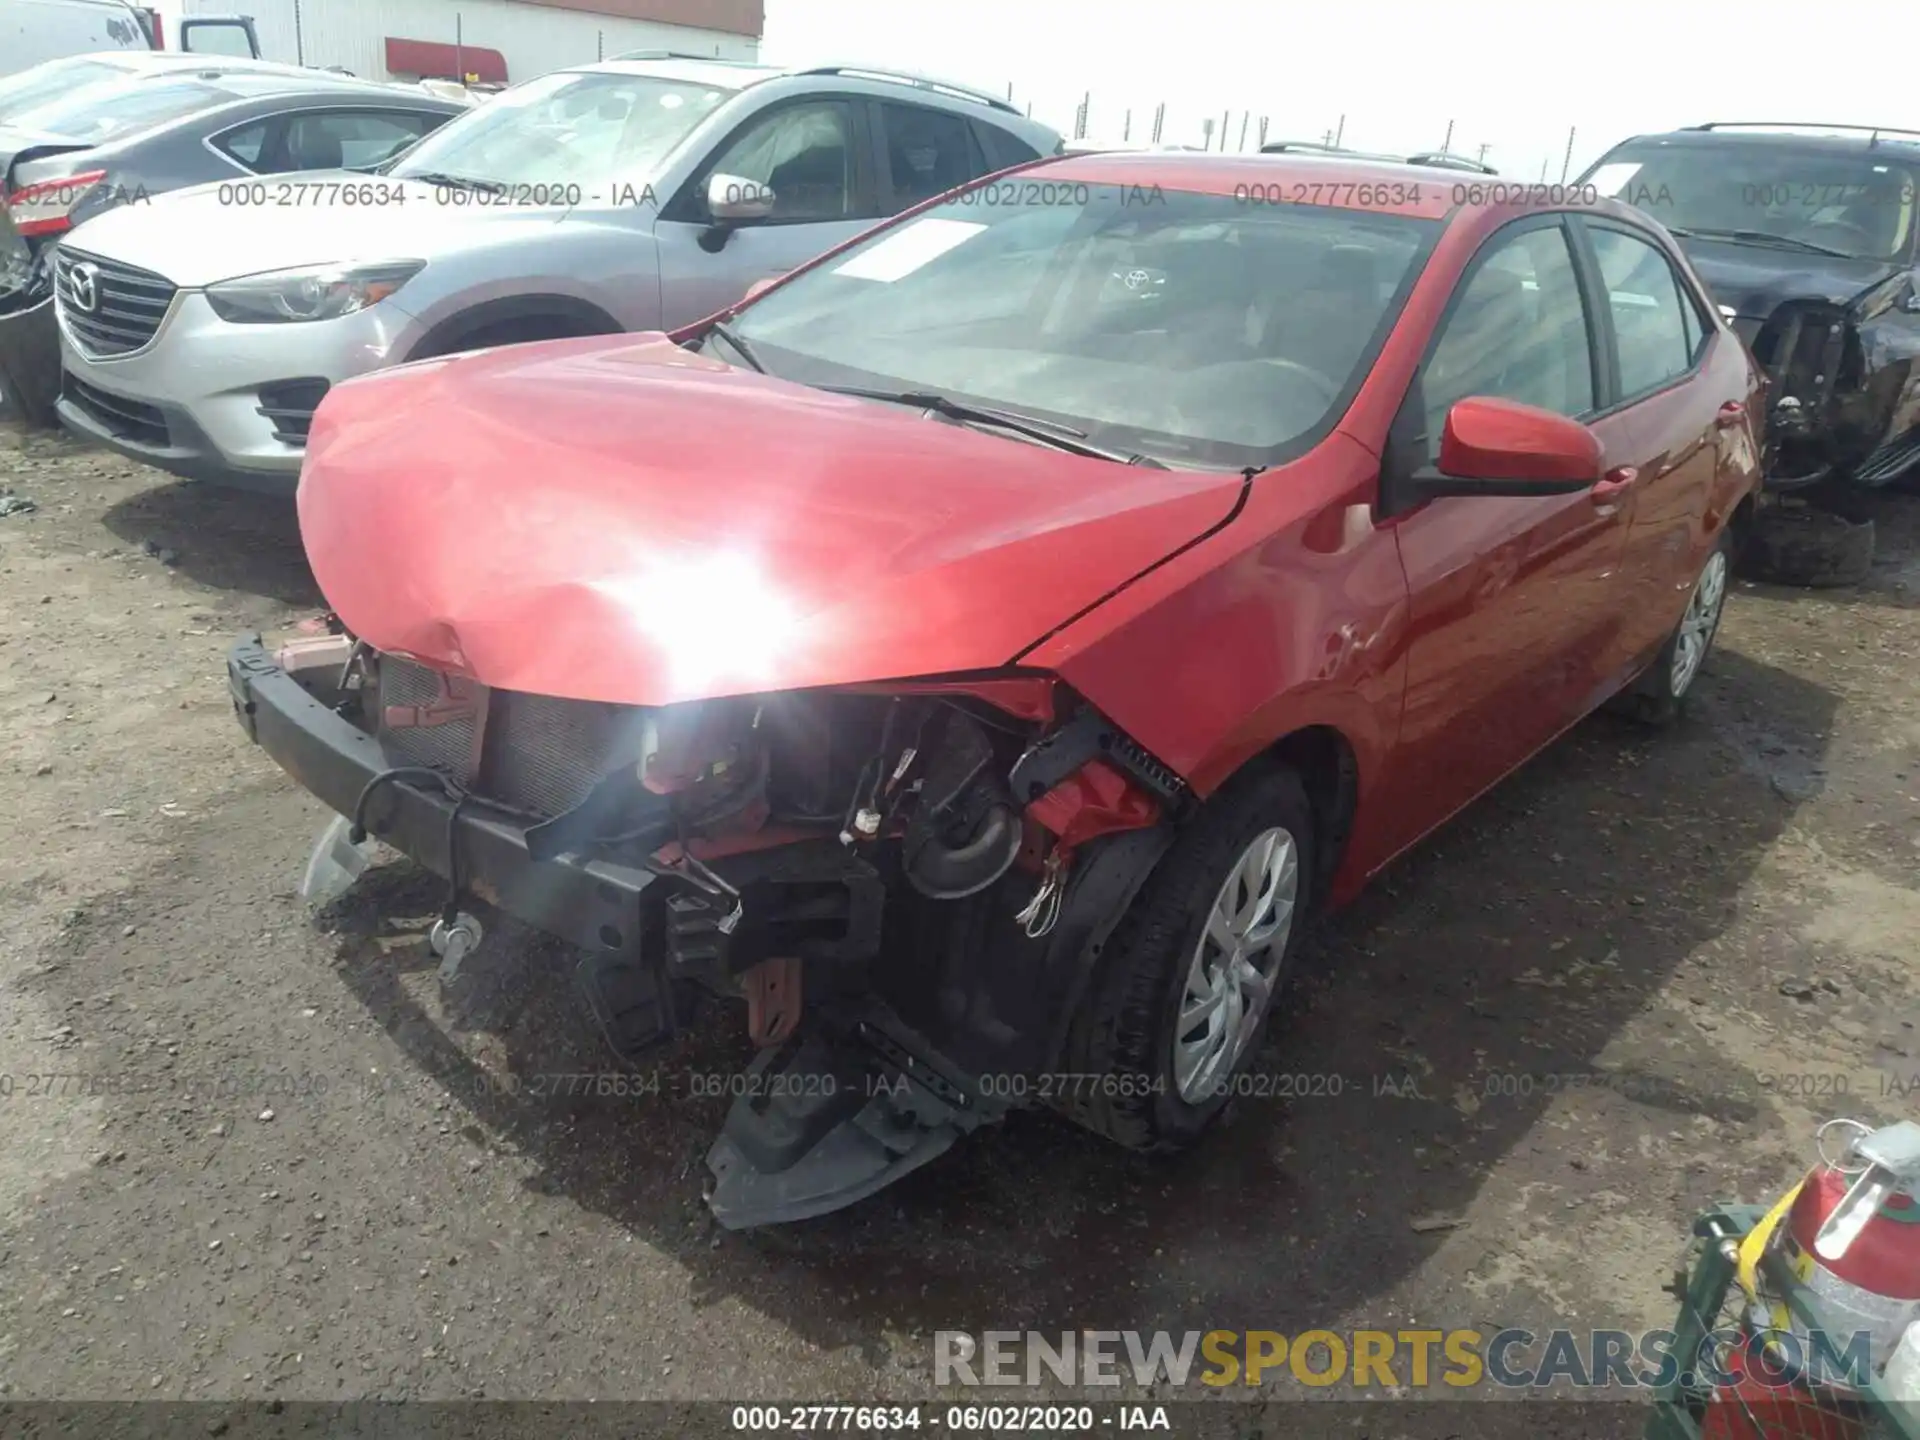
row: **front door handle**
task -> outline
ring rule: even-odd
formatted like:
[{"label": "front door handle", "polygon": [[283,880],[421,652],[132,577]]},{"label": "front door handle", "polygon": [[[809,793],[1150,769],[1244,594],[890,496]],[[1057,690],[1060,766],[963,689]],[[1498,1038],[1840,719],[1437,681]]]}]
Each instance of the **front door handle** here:
[{"label": "front door handle", "polygon": [[1609,471],[1594,485],[1589,493],[1592,503],[1597,506],[1609,505],[1617,501],[1637,482],[1640,474],[1636,466],[1622,466]]},{"label": "front door handle", "polygon": [[1717,428],[1725,429],[1741,423],[1746,417],[1747,412],[1744,402],[1731,400],[1721,405],[1716,412],[1715,423]]}]

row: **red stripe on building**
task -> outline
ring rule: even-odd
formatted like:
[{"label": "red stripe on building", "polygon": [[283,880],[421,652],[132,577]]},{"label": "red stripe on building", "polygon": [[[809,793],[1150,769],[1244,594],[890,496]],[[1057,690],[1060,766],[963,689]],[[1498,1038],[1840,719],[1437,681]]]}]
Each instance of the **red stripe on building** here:
[{"label": "red stripe on building", "polygon": [[385,68],[394,75],[461,80],[474,75],[479,82],[505,84],[508,80],[507,64],[501,52],[491,48],[385,37]]}]

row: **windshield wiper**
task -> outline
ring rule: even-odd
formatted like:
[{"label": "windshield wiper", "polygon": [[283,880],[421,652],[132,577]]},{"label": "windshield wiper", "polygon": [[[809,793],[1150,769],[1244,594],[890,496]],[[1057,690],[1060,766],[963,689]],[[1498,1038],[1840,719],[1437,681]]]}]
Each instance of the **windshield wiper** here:
[{"label": "windshield wiper", "polygon": [[750,368],[757,372],[766,373],[766,368],[747,341],[736,333],[726,321],[714,321],[707,328],[707,335],[717,336],[726,342]]},{"label": "windshield wiper", "polygon": [[1859,258],[1851,253],[1797,238],[1748,229],[1685,228],[1669,226],[1670,233],[1682,238],[1706,238],[1791,249],[1837,258]]},{"label": "windshield wiper", "polygon": [[474,190],[496,195],[506,193],[507,186],[499,182],[476,177],[462,176],[444,172],[427,171],[409,174],[398,178],[416,180],[428,184],[451,188]]},{"label": "windshield wiper", "polygon": [[934,391],[895,391],[852,386],[824,385],[813,387],[831,393],[904,405],[926,410],[959,422],[1000,428],[1067,452],[1119,463],[1166,470],[1165,464],[1138,453],[1129,453],[1097,445],[1086,439],[1086,432],[1064,423],[996,407],[970,404]]}]

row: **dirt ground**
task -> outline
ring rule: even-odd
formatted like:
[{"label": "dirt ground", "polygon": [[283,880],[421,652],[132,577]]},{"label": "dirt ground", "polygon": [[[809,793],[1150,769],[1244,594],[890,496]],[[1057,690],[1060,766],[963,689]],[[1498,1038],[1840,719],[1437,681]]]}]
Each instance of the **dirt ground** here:
[{"label": "dirt ground", "polygon": [[[1676,1309],[1666,1285],[1691,1215],[1716,1199],[1769,1200],[1810,1161],[1817,1120],[1912,1113],[1920,1077],[1920,499],[1881,502],[1881,563],[1862,589],[1817,595],[1739,586],[1693,714],[1666,736],[1592,720],[1397,868],[1317,941],[1262,1061],[1265,1073],[1339,1077],[1338,1096],[1246,1100],[1201,1151],[1170,1162],[1128,1157],[1043,1115],[1014,1116],[873,1201],[820,1221],[740,1237],[715,1231],[701,1202],[702,1158],[724,1100],[533,1095],[530,1076],[609,1070],[572,998],[561,953],[498,924],[456,989],[442,995],[423,941],[438,887],[402,864],[373,871],[349,900],[313,918],[294,890],[323,811],[245,741],[228,710],[222,655],[239,631],[283,629],[319,606],[288,505],[182,484],[56,437],[0,427],[0,485],[38,505],[0,524],[0,1391],[17,1398],[455,1397],[866,1400],[930,1394],[934,1330],[1663,1326]],[[716,1029],[660,1060],[667,1072],[730,1072],[745,1062],[743,1040]]]}]

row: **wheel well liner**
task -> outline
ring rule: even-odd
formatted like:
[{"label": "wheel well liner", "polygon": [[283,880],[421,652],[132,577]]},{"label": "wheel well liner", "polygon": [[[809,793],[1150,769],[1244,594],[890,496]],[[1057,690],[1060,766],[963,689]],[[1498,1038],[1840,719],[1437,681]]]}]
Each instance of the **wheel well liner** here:
[{"label": "wheel well liner", "polygon": [[1746,547],[1752,533],[1757,503],[1756,495],[1750,494],[1743,498],[1728,520],[1728,529],[1732,537],[1734,550],[1733,559],[1737,560]]},{"label": "wheel well liner", "polygon": [[1262,753],[1261,759],[1286,765],[1299,773],[1313,812],[1317,833],[1316,860],[1313,895],[1316,902],[1324,900],[1345,854],[1357,802],[1358,766],[1353,748],[1341,731],[1326,725],[1312,725],[1285,735]]},{"label": "wheel well liner", "polygon": [[436,325],[409,354],[409,359],[421,359],[445,353],[477,334],[508,324],[529,321],[559,322],[570,335],[618,334],[624,329],[611,315],[590,302],[569,296],[554,294],[516,295],[483,302],[460,312]]}]

